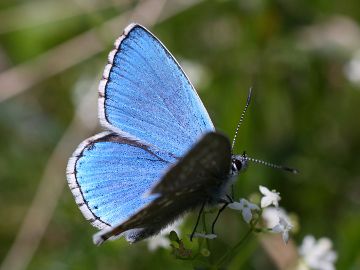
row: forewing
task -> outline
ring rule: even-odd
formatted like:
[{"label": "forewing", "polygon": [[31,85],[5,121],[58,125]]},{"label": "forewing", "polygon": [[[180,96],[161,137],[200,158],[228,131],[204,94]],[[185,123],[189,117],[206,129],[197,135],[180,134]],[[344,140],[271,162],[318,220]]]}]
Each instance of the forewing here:
[{"label": "forewing", "polygon": [[172,192],[180,192],[183,190],[195,189],[196,190],[205,190],[211,187],[216,187],[223,182],[224,179],[228,177],[231,164],[231,147],[228,138],[221,134],[216,132],[210,132],[203,136],[203,137],[178,163],[178,164],[168,171],[166,175],[152,189],[151,194],[164,194]]},{"label": "forewing", "polygon": [[136,141],[133,141],[110,132],[105,132],[99,134],[84,141],[77,149],[69,160],[67,171],[67,175],[68,183],[78,205],[84,216],[97,228],[102,229],[118,224],[127,219],[146,205],[153,200],[156,196],[143,196],[163,175],[170,164],[177,161],[172,156],[166,153],[158,151]]},{"label": "forewing", "polygon": [[226,137],[218,133],[208,133],[172,168],[168,171],[156,186],[152,190],[152,192],[161,195],[123,223],[112,228],[103,230],[94,236],[94,240],[95,244],[100,244],[111,237],[119,235],[125,232],[128,241],[134,242],[142,239],[157,233],[168,224],[176,219],[179,215],[200,205],[205,202],[210,202],[219,197],[222,189],[225,185],[228,179],[231,163],[231,148],[230,143]]},{"label": "forewing", "polygon": [[209,131],[214,131],[214,127],[198,95],[179,65],[162,43],[141,25],[133,24],[124,29],[124,33],[115,43],[115,49],[109,55],[109,63],[106,67],[99,88],[99,113],[101,124],[111,130],[128,137],[133,136],[151,145],[180,157],[187,152],[196,141],[205,133]]}]

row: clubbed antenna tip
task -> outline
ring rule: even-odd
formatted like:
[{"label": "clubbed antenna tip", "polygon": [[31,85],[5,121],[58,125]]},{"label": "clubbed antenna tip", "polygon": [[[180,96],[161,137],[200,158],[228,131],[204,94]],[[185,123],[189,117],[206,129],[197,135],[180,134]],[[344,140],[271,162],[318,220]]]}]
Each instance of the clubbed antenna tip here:
[{"label": "clubbed antenna tip", "polygon": [[294,168],[287,167],[283,166],[283,168],[282,166],[283,170],[288,171],[294,174],[298,174],[299,172],[300,171]]},{"label": "clubbed antenna tip", "polygon": [[296,169],[280,165],[275,164],[261,160],[253,158],[246,156],[245,155],[245,159],[252,162],[264,165],[272,168],[279,169],[290,172],[294,174],[298,174],[300,172]]}]

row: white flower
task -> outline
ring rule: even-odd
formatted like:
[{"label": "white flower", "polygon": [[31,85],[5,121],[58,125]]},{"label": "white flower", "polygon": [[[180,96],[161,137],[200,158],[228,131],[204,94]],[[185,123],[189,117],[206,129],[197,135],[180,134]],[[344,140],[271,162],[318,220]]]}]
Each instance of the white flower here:
[{"label": "white flower", "polygon": [[302,244],[298,250],[301,257],[306,265],[310,268],[316,270],[334,270],[335,268],[334,264],[337,258],[337,254],[332,248],[332,243],[330,239],[326,238],[320,238],[317,242],[314,237],[308,234],[303,240]]},{"label": "white flower", "polygon": [[210,239],[214,239],[218,236],[215,234],[210,234],[198,233],[194,233],[193,238],[205,238]]},{"label": "white flower", "polygon": [[265,223],[268,228],[272,228],[278,224],[281,217],[282,218],[288,220],[290,220],[285,210],[281,207],[275,208],[277,207],[268,207],[264,209],[262,213],[262,218],[264,219]]},{"label": "white flower", "polygon": [[238,202],[234,202],[229,204],[228,207],[232,209],[241,211],[242,213],[243,218],[246,223],[250,223],[250,222],[252,218],[252,211],[260,210],[260,208],[256,205],[252,203],[245,199],[240,199],[240,201]]},{"label": "white flower", "polygon": [[282,237],[284,242],[287,243],[289,239],[289,232],[293,227],[293,225],[287,220],[281,217],[279,219],[279,223],[271,229],[271,232],[278,233],[282,233]]},{"label": "white flower", "polygon": [[276,207],[278,207],[279,203],[279,202],[281,199],[280,194],[274,190],[272,191],[271,191],[267,188],[263,186],[259,186],[259,189],[263,196],[261,200],[261,208],[264,208],[271,205],[272,204]]},{"label": "white flower", "polygon": [[179,233],[179,226],[181,225],[182,221],[183,220],[179,220],[172,224],[167,227],[163,230],[157,235],[147,240],[148,245],[148,249],[151,251],[154,251],[161,247],[164,248],[169,248],[170,246],[170,241],[167,236],[171,231],[175,231],[178,235]]}]

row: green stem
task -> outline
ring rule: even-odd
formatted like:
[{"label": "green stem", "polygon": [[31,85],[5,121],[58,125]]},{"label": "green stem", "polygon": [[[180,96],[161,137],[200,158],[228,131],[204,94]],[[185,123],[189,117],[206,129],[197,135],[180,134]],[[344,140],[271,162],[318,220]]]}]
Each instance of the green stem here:
[{"label": "green stem", "polygon": [[[208,233],[207,231],[206,222],[205,213],[202,214],[203,229],[206,235]],[[206,238],[205,241],[206,239],[207,249],[211,248],[210,247],[209,242],[209,239]]]},{"label": "green stem", "polygon": [[225,263],[226,261],[230,259],[236,254],[237,250],[245,241],[250,235],[252,232],[257,230],[257,228],[256,227],[260,219],[260,215],[258,218],[254,220],[254,222],[249,225],[251,226],[250,229],[248,231],[237,244],[221,257],[219,261],[216,264],[217,267],[219,267]]},{"label": "green stem", "polygon": [[216,264],[215,266],[218,267],[222,266],[226,261],[230,259],[236,254],[238,249],[245,241],[250,235],[252,232],[252,228],[248,230],[248,231],[238,243],[226,253],[224,254]]},{"label": "green stem", "polygon": [[[210,242],[208,238],[205,238],[206,246],[209,251],[210,251],[210,255],[209,260],[211,265],[212,263],[212,255],[211,257],[212,253],[210,247]],[[206,225],[206,221],[205,210],[202,215],[203,228],[205,232],[206,235],[208,233]]]}]

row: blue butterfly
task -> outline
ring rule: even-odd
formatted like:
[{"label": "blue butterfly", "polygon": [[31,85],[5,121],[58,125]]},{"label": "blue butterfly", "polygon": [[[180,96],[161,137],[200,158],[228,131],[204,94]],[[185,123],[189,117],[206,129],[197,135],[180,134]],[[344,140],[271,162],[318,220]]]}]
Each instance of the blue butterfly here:
[{"label": "blue butterfly", "polygon": [[186,212],[207,204],[213,204],[222,201],[231,178],[246,167],[247,158],[243,155],[232,155],[231,145],[227,137],[215,131],[214,126],[196,91],[175,59],[160,41],[140,24],[130,24],[115,42],[115,49],[110,52],[99,88],[98,104],[100,123],[108,130],[87,139],[79,145],[68,162],[67,171],[68,184],[82,213],[91,224],[101,230],[94,238],[94,243],[99,244],[108,239],[123,236],[130,242],[135,242],[156,234],[162,229]]}]

